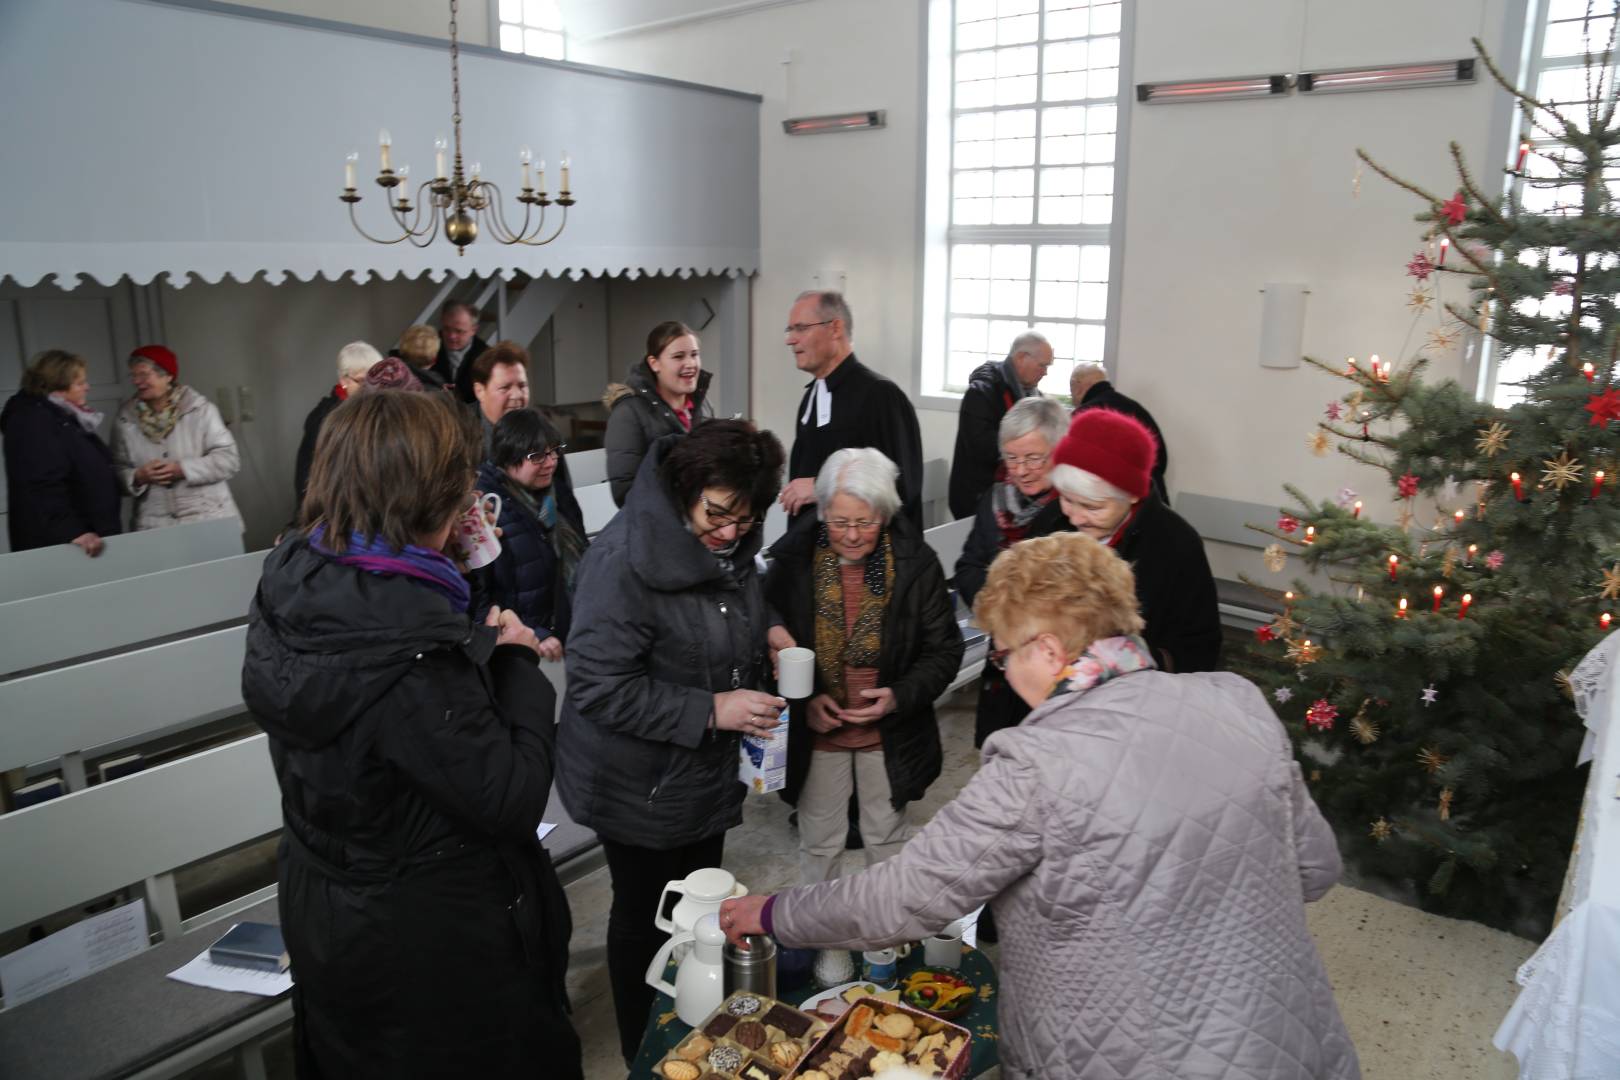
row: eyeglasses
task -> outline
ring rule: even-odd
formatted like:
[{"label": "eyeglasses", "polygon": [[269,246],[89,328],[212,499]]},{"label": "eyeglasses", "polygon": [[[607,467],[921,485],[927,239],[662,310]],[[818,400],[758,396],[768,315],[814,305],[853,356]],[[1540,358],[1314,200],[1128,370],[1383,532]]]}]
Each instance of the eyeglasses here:
[{"label": "eyeglasses", "polygon": [[567,447],[567,443],[559,443],[540,451],[531,452],[524,455],[525,460],[532,463],[539,463],[549,459],[559,457]]},{"label": "eyeglasses", "polygon": [[830,532],[842,533],[853,530],[860,533],[866,533],[880,529],[883,525],[883,521],[840,519],[828,519],[825,523]]},{"label": "eyeglasses", "polygon": [[1042,454],[1012,455],[1006,454],[1001,455],[1003,461],[1008,468],[1038,468],[1047,462],[1050,457],[1050,452]]},{"label": "eyeglasses", "polygon": [[762,523],[763,518],[736,516],[727,511],[717,510],[704,494],[700,494],[700,501],[712,530],[723,529],[734,525],[741,531],[747,531]]},{"label": "eyeglasses", "polygon": [[1037,634],[1013,647],[992,650],[987,656],[988,661],[999,670],[1004,672],[1011,655],[1037,640],[1041,635]]},{"label": "eyeglasses", "polygon": [[788,325],[784,330],[785,335],[800,336],[809,330],[816,327],[827,325],[836,320],[823,320],[823,321],[811,323],[797,323]]}]

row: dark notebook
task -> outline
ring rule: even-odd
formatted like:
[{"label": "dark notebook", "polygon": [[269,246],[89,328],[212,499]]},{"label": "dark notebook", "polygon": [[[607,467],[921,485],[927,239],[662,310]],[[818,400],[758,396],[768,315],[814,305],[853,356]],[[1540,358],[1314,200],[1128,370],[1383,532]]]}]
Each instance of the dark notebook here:
[{"label": "dark notebook", "polygon": [[278,973],[287,970],[289,961],[279,926],[254,922],[244,922],[234,926],[209,949],[210,961],[222,965]]}]

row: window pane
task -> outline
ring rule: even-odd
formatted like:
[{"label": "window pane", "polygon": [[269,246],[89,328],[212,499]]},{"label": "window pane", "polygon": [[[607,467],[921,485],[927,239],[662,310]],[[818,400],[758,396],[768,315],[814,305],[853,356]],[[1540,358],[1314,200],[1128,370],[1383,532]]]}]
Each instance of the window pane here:
[{"label": "window pane", "polygon": [[1037,251],[1037,278],[1042,281],[1056,281],[1073,282],[1079,280],[1081,265],[1081,248],[1074,245],[1043,245]]},{"label": "window pane", "polygon": [[956,59],[955,76],[958,82],[964,82],[992,78],[996,75],[996,53],[991,50],[982,50],[959,54]]},{"label": "window pane", "polygon": [[1117,68],[1100,69],[1091,71],[1088,79],[1087,98],[1112,98],[1118,96],[1119,72]]},{"label": "window pane", "polygon": [[952,223],[959,225],[984,225],[991,224],[992,212],[992,201],[987,198],[958,198],[953,201]]},{"label": "window pane", "polygon": [[523,31],[521,27],[516,25],[503,23],[500,27],[500,48],[504,51],[521,53],[523,49]]},{"label": "window pane", "polygon": [[1121,4],[1114,3],[1099,5],[1092,8],[1090,30],[1091,34],[1117,34],[1121,28]]},{"label": "window pane", "polygon": [[993,173],[986,171],[957,173],[954,183],[954,194],[959,198],[978,198],[991,196],[993,189]]},{"label": "window pane", "polygon": [[[1086,41],[1047,45],[1044,50],[1044,65],[1047,72],[1068,72],[1085,70],[1091,65],[1087,63],[1091,48]],[[1106,64],[1100,64],[1096,66],[1111,66]]]},{"label": "window pane", "polygon": [[1066,73],[1052,73],[1044,76],[1042,87],[1042,99],[1046,101],[1084,100],[1088,95],[1089,75],[1084,72],[1068,72]]},{"label": "window pane", "polygon": [[996,0],[956,0],[956,16],[958,24],[994,19],[997,13],[996,6]]},{"label": "window pane", "polygon": [[993,47],[996,43],[996,22],[987,20],[959,25],[957,30],[956,47],[959,51],[965,51]]},{"label": "window pane", "polygon": [[954,272],[962,276],[988,278],[990,274],[991,262],[991,249],[989,245],[971,244],[969,245],[958,245],[952,248],[951,257]]},{"label": "window pane", "polygon": [[998,9],[998,14],[1004,18],[1017,15],[1034,14],[1039,12],[1039,0],[999,0]]},{"label": "window pane", "polygon": [[1595,18],[1589,21],[1581,20],[1547,25],[1542,56],[1549,57],[1580,56],[1590,53],[1601,54],[1607,47],[1613,24],[1613,18]]},{"label": "window pane", "polygon": [[1578,19],[1584,17],[1588,9],[1589,0],[1550,0],[1547,10],[1547,17],[1550,22],[1555,22],[1568,19]]},{"label": "window pane", "polygon": [[1077,312],[1080,318],[1102,320],[1106,315],[1107,285],[1082,283],[1077,288]]},{"label": "window pane", "polygon": [[1035,41],[1039,33],[1039,16],[1034,14],[998,19],[997,40],[998,44],[1005,45],[1021,44]]},{"label": "window pane", "polygon": [[1099,325],[1076,325],[1073,359],[1101,362],[1104,357],[1106,327]]},{"label": "window pane", "polygon": [[1037,48],[1031,47],[996,49],[995,58],[996,66],[995,71],[997,78],[1005,78],[1015,76],[1034,75],[1038,64]]},{"label": "window pane", "polygon": [[1030,274],[1031,245],[1007,244],[999,244],[991,246],[990,276],[1003,279],[1014,278],[1027,280]]},{"label": "window pane", "polygon": [[1120,45],[1118,37],[1107,37],[1093,40],[1090,44],[1090,53],[1088,67],[1092,69],[1115,68],[1119,66]]},{"label": "window pane", "polygon": [[522,21],[523,0],[499,0],[498,11],[498,17],[501,22],[507,22],[516,23]]},{"label": "window pane", "polygon": [[949,336],[949,348],[953,351],[967,351],[981,353],[987,351],[988,321],[981,319],[954,318],[950,321]]},{"label": "window pane", "polygon": [[1028,312],[1030,287],[1027,280],[1013,281],[1002,281],[998,280],[991,283],[991,313],[1001,315],[1023,315]]},{"label": "window pane", "polygon": [[1117,106],[1111,105],[1099,105],[1086,108],[1086,131],[1090,133],[1114,133],[1117,129]]},{"label": "window pane", "polygon": [[1043,282],[1036,283],[1035,290],[1034,314],[1039,317],[1060,318],[1073,318],[1076,314],[1076,284],[1072,282]]},{"label": "window pane", "polygon": [[1110,247],[1105,245],[1088,245],[1080,249],[1079,264],[1079,280],[1089,282],[1105,282],[1109,280]]},{"label": "window pane", "polygon": [[524,21],[528,27],[560,32],[562,28],[562,20],[557,0],[524,0]]},{"label": "window pane", "polygon": [[[1033,328],[1045,336],[1052,347],[1055,362],[1049,374],[1049,378],[1056,377],[1061,380],[1062,392],[1066,392],[1069,372],[1069,362],[1073,357],[1073,343],[1075,328],[1073,323],[1037,322]],[[1043,380],[1043,389],[1047,386]]]},{"label": "window pane", "polygon": [[952,282],[950,302],[950,310],[955,313],[976,314],[984,314],[989,312],[989,282],[983,279],[959,278]]},{"label": "window pane", "polygon": [[1115,155],[1115,136],[1108,134],[1102,135],[1088,135],[1085,139],[1084,160],[1090,163],[1113,162]]},{"label": "window pane", "polygon": [[1049,8],[1045,23],[1045,33],[1048,40],[1086,36],[1088,32],[1089,12],[1084,8],[1056,11]]},{"label": "window pane", "polygon": [[1082,201],[1081,223],[1088,224],[1110,224],[1112,220],[1112,195],[1095,196],[1087,194]]},{"label": "window pane", "polygon": [[1078,197],[1067,197],[1049,196],[1044,194],[1040,200],[1039,225],[1065,225],[1081,223],[1083,214],[1082,199]]}]

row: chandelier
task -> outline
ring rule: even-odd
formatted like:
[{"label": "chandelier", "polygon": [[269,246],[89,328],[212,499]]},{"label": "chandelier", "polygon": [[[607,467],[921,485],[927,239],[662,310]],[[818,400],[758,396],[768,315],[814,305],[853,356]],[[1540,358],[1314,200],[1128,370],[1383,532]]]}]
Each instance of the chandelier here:
[{"label": "chandelier", "polygon": [[[507,224],[500,188],[481,176],[481,165],[475,161],[464,173],[461,134],[457,0],[450,0],[450,51],[453,113],[454,165],[447,177],[445,166],[447,143],[442,136],[435,140],[435,176],[418,187],[413,205],[407,164],[394,169],[391,162],[391,137],[386,129],[379,134],[380,170],[375,182],[384,190],[384,199],[400,234],[391,238],[373,236],[361,226],[354,207],[361,199],[356,187],[357,152],[348,153],[345,168],[345,188],[339,199],[348,204],[352,224],[363,237],[375,243],[394,244],[406,241],[419,248],[431,245],[442,221],[444,237],[462,253],[479,235],[480,223],[499,244],[541,246],[554,242],[566,226],[568,208],[575,203],[570,190],[570,160],[565,155],[561,161],[561,183],[556,199],[549,198],[545,188],[545,162],[538,163],[538,187],[531,182],[532,153],[526,145],[519,150],[522,186],[516,200],[524,206],[522,222],[515,230]],[[546,210],[554,204],[562,208],[561,217],[549,235],[545,234]]]}]

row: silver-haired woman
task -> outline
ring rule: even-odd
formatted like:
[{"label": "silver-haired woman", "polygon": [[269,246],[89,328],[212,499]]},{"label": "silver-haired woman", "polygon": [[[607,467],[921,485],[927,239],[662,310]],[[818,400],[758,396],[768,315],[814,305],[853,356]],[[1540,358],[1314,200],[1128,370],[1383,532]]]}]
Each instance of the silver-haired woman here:
[{"label": "silver-haired woman", "polygon": [[[1052,481],[1052,453],[1069,428],[1069,412],[1053,398],[1035,397],[1018,401],[1000,421],[998,435],[1004,479],[994,485],[981,497],[975,522],[955,567],[955,586],[966,604],[971,606],[985,582],[991,564],[999,554],[1021,541],[1071,529]],[[988,735],[1019,723],[1030,710],[1007,683],[1004,673],[987,664],[981,680],[975,725],[975,746],[981,746]]]},{"label": "silver-haired woman", "polygon": [[789,763],[784,798],[798,806],[802,880],[813,883],[833,876],[846,837],[848,800],[855,793],[867,863],[871,866],[897,853],[911,835],[905,806],[920,797],[941,771],[941,745],[933,704],[959,671],[963,646],[938,558],[906,516],[899,516],[898,467],[875,448],[851,448],[831,454],[815,479],[818,521],[807,516],[774,546],[764,593],[794,641],[816,651],[815,694],[790,710]]}]

